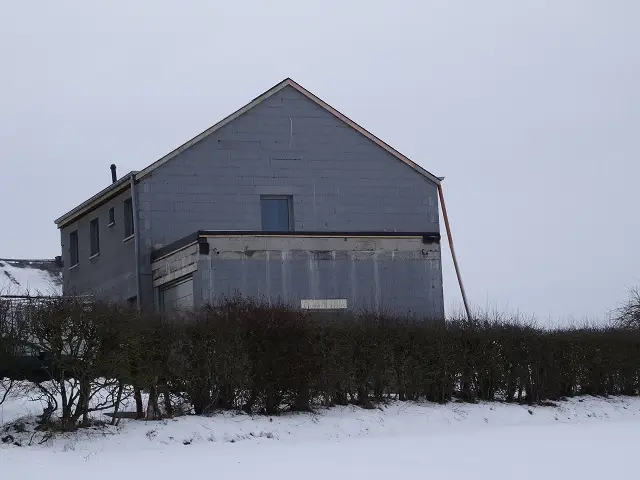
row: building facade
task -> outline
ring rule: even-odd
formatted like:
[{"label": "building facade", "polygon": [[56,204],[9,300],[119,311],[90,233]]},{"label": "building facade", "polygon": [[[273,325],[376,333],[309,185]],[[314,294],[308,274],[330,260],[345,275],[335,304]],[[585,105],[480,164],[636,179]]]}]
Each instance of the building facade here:
[{"label": "building facade", "polygon": [[338,308],[380,310],[427,317],[443,316],[437,187],[440,180],[288,78],[230,116],[146,168],[115,180],[109,187],[56,220],[61,233],[64,293],[93,294],[161,308],[176,302],[196,307],[236,293],[269,301],[281,300],[301,308]]}]

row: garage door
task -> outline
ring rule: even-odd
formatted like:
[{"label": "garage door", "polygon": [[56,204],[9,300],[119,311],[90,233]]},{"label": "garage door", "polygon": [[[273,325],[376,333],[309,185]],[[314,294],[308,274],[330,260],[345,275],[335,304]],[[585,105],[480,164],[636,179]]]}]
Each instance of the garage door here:
[{"label": "garage door", "polygon": [[160,305],[163,312],[175,310],[190,310],[194,307],[193,284],[192,276],[187,278],[182,279],[162,287],[160,291]]}]

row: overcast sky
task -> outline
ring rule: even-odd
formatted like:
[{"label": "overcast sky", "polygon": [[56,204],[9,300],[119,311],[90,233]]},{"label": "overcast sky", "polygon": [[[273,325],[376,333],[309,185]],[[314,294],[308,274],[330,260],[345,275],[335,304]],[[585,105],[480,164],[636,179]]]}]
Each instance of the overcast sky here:
[{"label": "overcast sky", "polygon": [[[60,255],[60,239],[53,220],[110,183],[109,165],[116,162],[120,174],[144,167],[289,76],[433,173],[447,178],[443,183],[458,255],[468,293],[473,304],[537,315],[543,322],[601,317],[625,299],[627,288],[640,283],[640,4],[637,0],[467,1],[235,1],[74,1],[0,2],[0,209],[1,213],[0,257],[37,258]],[[443,248],[447,306],[456,306],[459,298],[448,250]]]}]

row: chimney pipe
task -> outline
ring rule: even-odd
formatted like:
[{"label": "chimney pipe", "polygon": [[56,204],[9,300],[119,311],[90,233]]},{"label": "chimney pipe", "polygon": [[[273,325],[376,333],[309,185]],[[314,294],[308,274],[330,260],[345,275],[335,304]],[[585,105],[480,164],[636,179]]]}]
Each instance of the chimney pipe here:
[{"label": "chimney pipe", "polygon": [[117,181],[116,166],[115,164],[111,164],[110,168],[111,170],[112,183],[114,183]]}]

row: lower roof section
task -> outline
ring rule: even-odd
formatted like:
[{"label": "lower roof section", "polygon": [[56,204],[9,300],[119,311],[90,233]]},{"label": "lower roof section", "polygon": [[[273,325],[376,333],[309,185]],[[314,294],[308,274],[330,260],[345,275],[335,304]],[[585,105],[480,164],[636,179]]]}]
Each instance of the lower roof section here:
[{"label": "lower roof section", "polygon": [[439,232],[384,232],[368,231],[346,232],[330,232],[326,231],[320,232],[314,231],[282,232],[225,230],[200,230],[184,237],[170,244],[154,250],[151,255],[151,263],[174,252],[196,243],[206,242],[206,238],[217,237],[240,237],[244,236],[259,237],[313,238],[389,238],[393,239],[402,238],[421,238],[423,243],[427,244],[434,243],[439,243],[441,237]]}]

